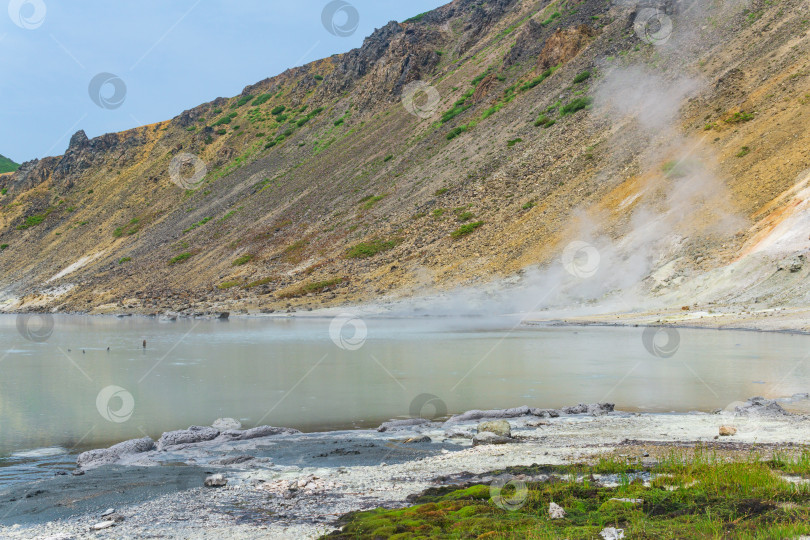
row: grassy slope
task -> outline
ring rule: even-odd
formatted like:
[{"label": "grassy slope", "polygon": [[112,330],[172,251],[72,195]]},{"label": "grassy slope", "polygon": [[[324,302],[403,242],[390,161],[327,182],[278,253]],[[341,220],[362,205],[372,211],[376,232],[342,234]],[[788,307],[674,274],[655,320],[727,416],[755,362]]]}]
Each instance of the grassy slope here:
[{"label": "grassy slope", "polygon": [[[545,482],[530,482],[524,496],[510,486],[500,493],[486,485],[473,485],[461,489],[439,488],[429,490],[418,498],[414,507],[392,510],[378,509],[345,516],[342,530],[331,534],[328,538],[470,538],[593,539],[606,527],[624,528],[626,537],[635,539],[790,538],[810,533],[810,485],[787,482],[782,474],[810,476],[810,452],[791,456],[783,455],[764,460],[755,454],[736,462],[730,462],[699,448],[694,456],[675,450],[653,467],[638,467],[618,459],[604,459],[595,465],[579,465],[564,467],[515,467],[492,473],[512,478],[522,474],[555,473],[558,478]],[[593,474],[617,474],[619,486],[614,488],[599,487],[589,476]],[[550,502],[558,503],[567,513],[565,518],[552,520],[547,516]],[[510,512],[495,504],[492,499],[499,496],[520,508]],[[645,487],[638,477],[644,472],[652,474],[651,484]],[[640,504],[610,500],[615,499],[642,499]]]},{"label": "grassy slope", "polygon": [[16,171],[19,167],[19,165],[8,158],[4,156],[0,155],[0,174],[10,172]]},{"label": "grassy slope", "polygon": [[[577,209],[592,207],[607,213],[605,232],[613,237],[624,234],[632,208],[620,205],[645,189],[646,169],[660,170],[663,163],[650,163],[638,152],[647,142],[634,139],[632,122],[614,122],[584,110],[563,116],[560,106],[590,95],[610,68],[638,65],[663,67],[660,52],[626,31],[628,12],[610,12],[606,3],[593,1],[568,6],[542,30],[545,36],[586,23],[597,32],[580,53],[534,87],[518,90],[543,75],[535,56],[508,67],[503,63],[530,18],[543,23],[560,3],[522,1],[472,39],[465,32],[472,12],[459,11],[441,28],[432,28],[427,18],[417,23],[439,36],[417,41],[422,47],[443,51],[437,66],[419,76],[436,87],[443,99],[435,117],[424,120],[409,115],[388,88],[414,46],[400,42],[348,90],[333,90],[331,77],[342,57],[332,57],[264,81],[241,96],[201,106],[174,120],[118,134],[119,139],[139,141],[124,154],[103,155],[69,187],[51,182],[0,199],[0,241],[13,245],[4,255],[2,283],[13,283],[16,294],[34,293],[41,284],[83,255],[101,255],[75,273],[51,284],[85,282],[54,304],[67,309],[85,309],[108,303],[150,311],[178,305],[169,295],[219,301],[243,296],[238,305],[263,307],[312,307],[412,291],[427,283],[440,288],[481,281],[554,259],[566,240],[566,224]],[[805,164],[807,71],[804,56],[791,53],[809,46],[798,16],[781,5],[763,8],[753,20],[740,13],[713,28],[716,43],[687,68],[712,82],[735,68],[747,73],[728,96],[711,89],[684,108],[678,121],[687,137],[708,137],[741,215],[751,216],[789,187]],[[168,181],[169,163],[180,150],[200,156],[209,170],[200,190],[185,191]],[[696,231],[683,231],[697,247],[686,245],[687,257],[710,253],[720,261],[731,258],[745,238],[705,239]],[[481,89],[486,70],[498,76],[480,99],[471,103],[464,95]],[[729,123],[723,120],[741,109],[757,112],[749,122]],[[548,128],[534,125],[542,111],[557,123]],[[460,113],[444,123],[439,118],[463,100]],[[591,78],[575,85],[574,78],[586,69],[594,72]],[[468,129],[450,141],[446,135],[464,125]],[[287,119],[271,112],[283,105]],[[751,153],[736,158],[742,145]]]}]

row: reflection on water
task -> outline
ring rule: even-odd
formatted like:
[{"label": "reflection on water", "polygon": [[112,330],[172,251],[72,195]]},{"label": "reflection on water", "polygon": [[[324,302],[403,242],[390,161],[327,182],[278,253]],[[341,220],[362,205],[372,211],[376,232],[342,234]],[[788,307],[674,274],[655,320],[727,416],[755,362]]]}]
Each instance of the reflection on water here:
[{"label": "reflection on water", "polygon": [[477,408],[499,408],[516,406],[557,407],[583,402],[611,401],[624,410],[674,411],[711,410],[754,395],[781,396],[810,390],[810,364],[805,362],[810,336],[680,329],[676,352],[669,358],[653,355],[641,328],[525,328],[509,331],[514,322],[506,319],[498,329],[473,320],[395,319],[342,320],[337,324],[330,319],[250,319],[223,321],[182,320],[172,324],[141,318],[56,317],[52,335],[38,343],[20,334],[13,316],[0,316],[0,457],[28,449],[60,447],[71,450],[89,448],[197,424],[208,425],[218,417],[238,417],[247,428],[261,423],[309,430],[375,426],[382,420],[411,415],[412,404],[418,397],[426,415],[444,407],[451,413]]}]

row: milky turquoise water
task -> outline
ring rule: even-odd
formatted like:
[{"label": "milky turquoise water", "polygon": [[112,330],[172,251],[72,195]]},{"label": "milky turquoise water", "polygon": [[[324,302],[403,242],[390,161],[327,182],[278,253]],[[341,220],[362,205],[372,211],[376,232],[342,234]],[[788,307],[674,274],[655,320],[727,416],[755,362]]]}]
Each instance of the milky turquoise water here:
[{"label": "milky turquoise water", "polygon": [[513,328],[514,319],[367,319],[363,320],[283,319],[181,320],[172,324],[145,318],[57,316],[52,321],[31,319],[20,326],[17,316],[0,317],[0,466],[22,468],[73,461],[64,454],[143,436],[157,437],[164,431],[209,424],[218,417],[235,417],[247,427],[264,424],[312,430],[375,426],[389,418],[459,412],[475,408],[558,407],[584,402],[612,401],[621,409],[669,412],[723,408],[753,395],[783,396],[810,391],[810,336],[709,330],[680,330],[673,336],[661,334],[645,341],[642,328],[551,327]]}]

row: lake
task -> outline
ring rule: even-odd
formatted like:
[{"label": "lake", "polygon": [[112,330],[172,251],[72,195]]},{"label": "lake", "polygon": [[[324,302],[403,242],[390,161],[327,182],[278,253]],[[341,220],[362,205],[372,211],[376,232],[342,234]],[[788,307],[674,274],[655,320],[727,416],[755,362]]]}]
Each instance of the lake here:
[{"label": "lake", "polygon": [[48,467],[72,464],[78,451],[144,436],[159,437],[162,432],[196,425],[209,425],[219,417],[236,417],[247,427],[265,424],[294,427],[305,431],[372,427],[389,418],[415,416],[436,417],[476,408],[503,408],[524,405],[547,408],[608,400],[621,409],[668,412],[721,409],[754,395],[785,396],[810,390],[810,336],[766,333],[682,329],[662,331],[615,327],[518,326],[515,318],[249,318],[225,320],[181,319],[174,323],[139,317],[27,316],[2,315],[0,321],[0,482]]}]

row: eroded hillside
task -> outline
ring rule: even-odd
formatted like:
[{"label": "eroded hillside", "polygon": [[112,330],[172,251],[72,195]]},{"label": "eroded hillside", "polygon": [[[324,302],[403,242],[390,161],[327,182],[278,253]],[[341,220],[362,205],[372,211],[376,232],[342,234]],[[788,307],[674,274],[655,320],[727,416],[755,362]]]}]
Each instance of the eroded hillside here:
[{"label": "eroded hillside", "polygon": [[[241,95],[204,104],[165,122],[88,140],[83,131],[74,135],[65,154],[23,164],[18,171],[0,176],[0,281],[5,309],[153,313],[169,309],[185,311],[306,309],[475,286],[522,274],[531,292],[517,308],[534,309],[560,298],[598,299],[611,290],[629,288],[674,305],[688,298],[703,301],[805,302],[809,299],[802,253],[810,247],[805,217],[810,105],[809,16],[806,2],[663,2],[654,6],[597,1],[457,0],[437,10],[377,30],[361,48],[291,70],[246,88]],[[563,272],[566,249],[600,254],[593,272],[573,254]],[[722,277],[733,265],[742,265],[742,274]],[[799,265],[780,270],[778,261],[788,259]],[[660,17],[643,25],[652,8]],[[763,290],[749,299],[754,283]]]}]

